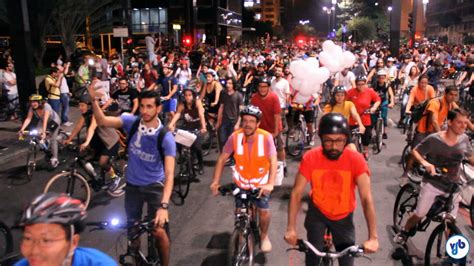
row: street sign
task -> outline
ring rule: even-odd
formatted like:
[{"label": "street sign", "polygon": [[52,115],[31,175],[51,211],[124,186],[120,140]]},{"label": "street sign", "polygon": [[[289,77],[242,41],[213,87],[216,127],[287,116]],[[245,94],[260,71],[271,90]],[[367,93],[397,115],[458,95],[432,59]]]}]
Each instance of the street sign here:
[{"label": "street sign", "polygon": [[115,27],[117,28],[113,28],[113,36],[116,37],[127,37],[129,36],[128,32],[128,28],[126,27]]},{"label": "street sign", "polygon": [[181,30],[181,25],[179,24],[172,24],[173,30]]}]

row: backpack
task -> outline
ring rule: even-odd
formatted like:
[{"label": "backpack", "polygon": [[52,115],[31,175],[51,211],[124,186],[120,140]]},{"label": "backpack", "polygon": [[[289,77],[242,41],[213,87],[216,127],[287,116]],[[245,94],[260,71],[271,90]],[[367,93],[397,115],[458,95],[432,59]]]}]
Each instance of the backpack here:
[{"label": "backpack", "polygon": [[49,94],[48,90],[47,90],[45,82],[46,78],[44,78],[40,83],[38,87],[38,89],[37,94],[41,95],[43,98],[44,99],[48,98]]},{"label": "backpack", "polygon": [[[159,153],[164,167],[164,152],[162,144],[163,140],[165,136],[168,131],[167,127],[163,125],[163,127],[161,128],[157,137],[157,149]],[[137,116],[137,118],[134,122],[127,137],[126,144],[127,148],[130,141],[134,135],[137,131],[140,123],[141,118]]]},{"label": "backpack", "polygon": [[[418,123],[421,119],[423,117],[427,115],[426,108],[428,104],[432,99],[428,99],[423,102],[413,107],[412,112],[412,120],[414,123]],[[440,112],[442,109],[442,104],[441,99],[438,99],[438,100],[440,104]]]}]

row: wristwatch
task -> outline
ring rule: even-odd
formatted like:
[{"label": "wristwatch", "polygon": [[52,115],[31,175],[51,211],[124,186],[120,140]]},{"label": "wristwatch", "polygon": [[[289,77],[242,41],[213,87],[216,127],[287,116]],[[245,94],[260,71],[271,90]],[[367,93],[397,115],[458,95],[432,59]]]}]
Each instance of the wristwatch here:
[{"label": "wristwatch", "polygon": [[159,208],[167,210],[169,206],[169,204],[167,203],[161,203],[159,207]]}]

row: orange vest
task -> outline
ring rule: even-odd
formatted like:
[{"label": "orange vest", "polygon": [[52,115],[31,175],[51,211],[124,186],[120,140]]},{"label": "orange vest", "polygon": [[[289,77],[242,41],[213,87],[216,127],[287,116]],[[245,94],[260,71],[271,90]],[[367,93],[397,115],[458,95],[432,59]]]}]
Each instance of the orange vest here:
[{"label": "orange vest", "polygon": [[250,153],[247,141],[242,128],[233,133],[234,137],[233,136],[234,144],[233,142],[235,165],[233,168],[233,179],[236,185],[243,189],[250,189],[258,187],[260,185],[268,183],[270,164],[270,159],[265,156],[265,141],[269,134],[267,131],[261,129],[257,129],[254,136],[254,140]]}]

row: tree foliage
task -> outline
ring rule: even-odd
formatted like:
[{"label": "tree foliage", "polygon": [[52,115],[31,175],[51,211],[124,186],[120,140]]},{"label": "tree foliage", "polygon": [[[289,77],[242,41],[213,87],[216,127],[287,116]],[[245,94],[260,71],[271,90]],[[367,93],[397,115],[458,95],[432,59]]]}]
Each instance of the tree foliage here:
[{"label": "tree foliage", "polygon": [[355,41],[359,42],[367,40],[373,40],[375,37],[376,30],[376,26],[374,25],[374,21],[367,17],[354,17],[349,21],[348,22],[348,27],[349,31],[354,33],[354,37]]}]

